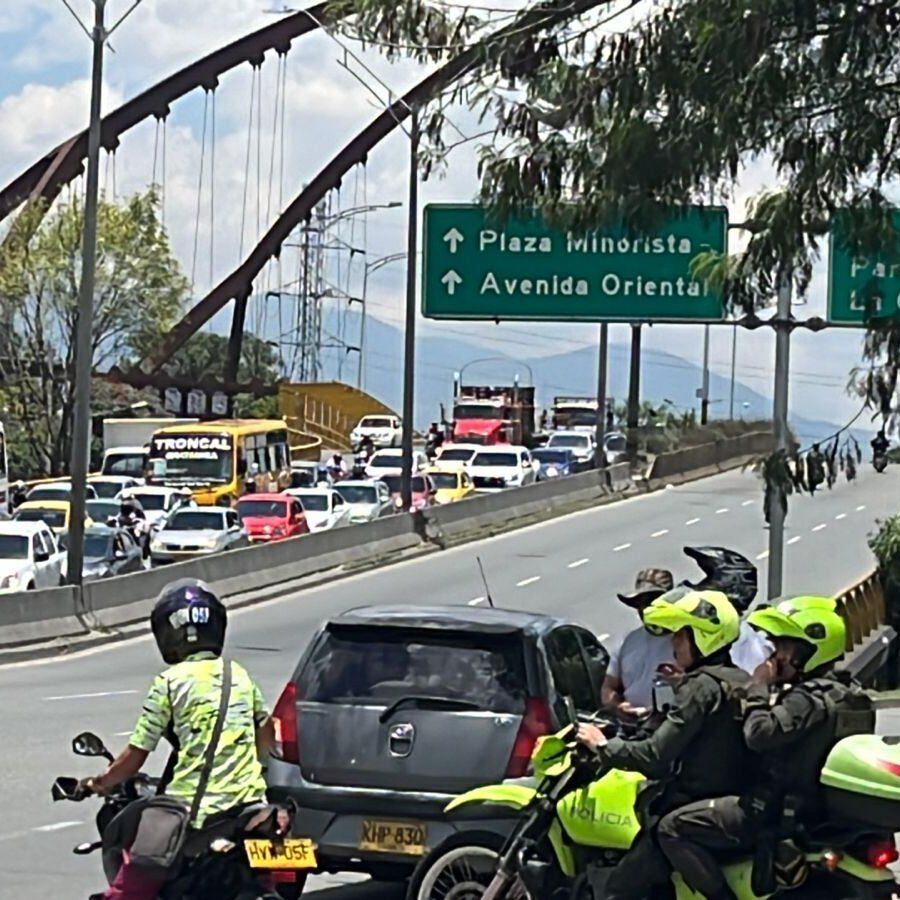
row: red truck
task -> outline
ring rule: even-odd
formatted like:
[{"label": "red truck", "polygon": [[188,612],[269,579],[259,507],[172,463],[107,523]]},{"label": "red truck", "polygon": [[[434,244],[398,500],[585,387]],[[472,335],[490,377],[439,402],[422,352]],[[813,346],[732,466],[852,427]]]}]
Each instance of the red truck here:
[{"label": "red truck", "polygon": [[472,386],[458,386],[454,400],[452,438],[454,442],[487,445],[508,443],[529,446],[533,443],[535,424],[534,387],[510,386]]}]

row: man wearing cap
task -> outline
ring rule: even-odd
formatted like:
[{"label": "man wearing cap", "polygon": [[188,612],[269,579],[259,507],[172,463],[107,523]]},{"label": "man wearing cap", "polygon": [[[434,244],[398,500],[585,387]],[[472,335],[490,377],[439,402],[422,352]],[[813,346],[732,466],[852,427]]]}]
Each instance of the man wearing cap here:
[{"label": "man wearing cap", "polygon": [[[618,647],[612,650],[606,676],[602,688],[602,700],[605,708],[623,721],[634,722],[652,711],[654,678],[660,665],[666,664],[673,665],[674,660],[671,635],[651,635],[641,624],[627,635]],[[637,574],[634,591],[628,594],[618,594],[619,600],[637,611],[640,616],[653,601],[673,588],[673,576],[669,570],[648,567]]]}]

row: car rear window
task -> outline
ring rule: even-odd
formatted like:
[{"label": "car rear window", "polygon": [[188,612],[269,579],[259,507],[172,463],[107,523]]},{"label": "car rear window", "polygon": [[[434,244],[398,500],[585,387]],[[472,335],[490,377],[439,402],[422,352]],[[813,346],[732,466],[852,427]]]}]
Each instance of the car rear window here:
[{"label": "car rear window", "polygon": [[518,462],[516,455],[507,453],[481,452],[476,455],[472,463],[472,467],[515,467]]},{"label": "car rear window", "polygon": [[513,714],[524,713],[527,688],[521,642],[516,637],[491,635],[414,632],[395,628],[385,629],[331,627],[321,635],[300,676],[298,687],[299,699],[312,702],[352,705],[389,705],[404,697],[424,697],[475,702],[488,711]]},{"label": "car rear window", "polygon": [[287,502],[278,500],[241,500],[237,505],[237,513],[242,520],[248,518],[286,518],[288,514]]}]

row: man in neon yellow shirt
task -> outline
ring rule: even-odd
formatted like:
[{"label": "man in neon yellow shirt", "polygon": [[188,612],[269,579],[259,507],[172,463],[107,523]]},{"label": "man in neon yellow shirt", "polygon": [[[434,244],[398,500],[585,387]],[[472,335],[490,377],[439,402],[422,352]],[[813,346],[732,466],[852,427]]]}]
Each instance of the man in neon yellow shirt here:
[{"label": "man in neon yellow shirt", "polygon": [[[139,772],[162,736],[168,738],[178,753],[170,782],[165,787],[165,795],[182,800],[190,808],[201,784],[201,776],[219,715],[225,664],[231,667],[230,695],[208,777],[192,826],[198,829],[211,814],[237,808],[265,799],[265,784],[260,760],[274,740],[274,728],[259,689],[241,665],[221,660],[228,615],[223,604],[203,582],[182,579],[163,588],[151,615],[151,626],[161,654],[170,667],[154,679],[128,746],[103,774],[86,782],[87,789],[103,794]],[[132,865],[127,851],[120,871],[105,895],[106,900],[153,900],[164,882],[158,875]]]}]

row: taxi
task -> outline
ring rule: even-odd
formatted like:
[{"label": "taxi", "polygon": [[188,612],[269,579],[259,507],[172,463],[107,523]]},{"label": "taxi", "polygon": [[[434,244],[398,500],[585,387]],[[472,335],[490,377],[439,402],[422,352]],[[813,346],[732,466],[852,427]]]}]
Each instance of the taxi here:
[{"label": "taxi", "polygon": [[448,470],[438,466],[427,469],[426,474],[430,476],[436,488],[436,493],[433,499],[434,504],[446,504],[459,501],[475,494],[475,488],[470,475],[464,469],[454,470]]},{"label": "taxi", "polygon": [[[58,535],[66,533],[69,529],[71,517],[71,505],[70,501],[52,500],[36,500],[34,501],[27,501],[18,506],[13,517],[15,521],[43,521]],[[85,524],[86,529],[94,524],[90,517],[85,517]]]}]

